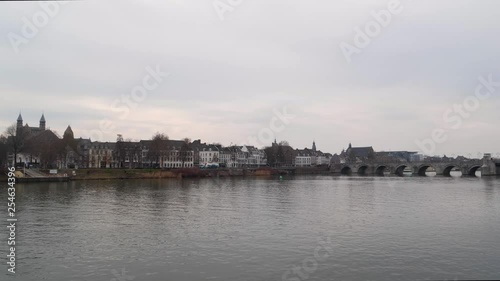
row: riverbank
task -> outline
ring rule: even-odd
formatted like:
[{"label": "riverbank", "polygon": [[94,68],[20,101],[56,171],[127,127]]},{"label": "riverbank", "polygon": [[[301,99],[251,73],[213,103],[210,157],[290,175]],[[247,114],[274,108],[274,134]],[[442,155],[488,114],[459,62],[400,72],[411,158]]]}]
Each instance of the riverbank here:
[{"label": "riverbank", "polygon": [[328,169],[312,167],[310,168],[284,169],[267,168],[249,169],[229,168],[209,169],[190,168],[180,169],[87,169],[69,170],[61,171],[67,174],[71,180],[96,180],[119,179],[147,179],[170,178],[178,178],[176,179],[189,178],[216,177],[234,177],[257,176],[267,176],[291,174],[313,174],[328,173]]},{"label": "riverbank", "polygon": [[[73,169],[59,170],[58,175],[67,175],[70,180],[106,180],[121,179],[125,180],[130,179],[150,179],[173,178],[181,179],[184,178],[221,177],[267,176],[293,174],[324,174],[329,172],[326,167],[304,167],[300,168],[291,168],[287,169],[271,168],[263,168],[253,169],[249,168],[245,169],[235,168],[204,169],[196,168],[174,169]],[[8,180],[5,174],[0,175],[0,181]],[[48,174],[48,169],[39,171]]]}]

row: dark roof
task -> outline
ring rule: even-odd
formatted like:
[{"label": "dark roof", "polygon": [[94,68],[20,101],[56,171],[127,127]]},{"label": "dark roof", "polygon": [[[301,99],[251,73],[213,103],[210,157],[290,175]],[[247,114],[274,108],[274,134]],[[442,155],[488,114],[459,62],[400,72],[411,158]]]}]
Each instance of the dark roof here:
[{"label": "dark roof", "polygon": [[169,140],[168,145],[170,150],[171,149],[181,149],[185,142],[182,140]]},{"label": "dark roof", "polygon": [[297,149],[294,151],[296,151],[296,155],[299,156],[313,156],[313,155],[312,151],[307,148],[301,150]]},{"label": "dark roof", "polygon": [[374,151],[373,147],[369,146],[371,147],[354,147],[348,148],[347,152],[349,153],[353,152],[356,157],[367,157],[372,153],[374,153]]},{"label": "dark roof", "polygon": [[61,139],[52,131],[50,130],[44,130],[39,133],[28,138],[27,141],[29,141],[35,143],[54,142],[55,142]]}]

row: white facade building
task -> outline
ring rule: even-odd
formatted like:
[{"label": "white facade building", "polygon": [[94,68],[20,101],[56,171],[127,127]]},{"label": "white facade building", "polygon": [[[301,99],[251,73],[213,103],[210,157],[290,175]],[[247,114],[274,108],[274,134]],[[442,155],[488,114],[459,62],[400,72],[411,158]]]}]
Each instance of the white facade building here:
[{"label": "white facade building", "polygon": [[200,166],[203,166],[209,164],[219,164],[220,154],[219,149],[217,146],[213,145],[205,145],[207,146],[203,146],[199,152]]}]

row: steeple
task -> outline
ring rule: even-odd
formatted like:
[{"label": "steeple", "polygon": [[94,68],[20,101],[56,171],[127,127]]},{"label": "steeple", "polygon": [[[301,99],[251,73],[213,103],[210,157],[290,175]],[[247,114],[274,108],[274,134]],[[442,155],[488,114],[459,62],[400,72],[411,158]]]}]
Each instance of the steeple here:
[{"label": "steeple", "polygon": [[21,114],[21,112],[20,112],[18,117],[17,120],[17,128],[21,128],[23,125],[23,120]]},{"label": "steeple", "polygon": [[43,112],[41,117],[39,126],[40,130],[45,130],[46,126],[46,123],[45,118]]},{"label": "steeple", "polygon": [[313,141],[312,150],[315,151],[316,151],[316,145],[314,139]]}]

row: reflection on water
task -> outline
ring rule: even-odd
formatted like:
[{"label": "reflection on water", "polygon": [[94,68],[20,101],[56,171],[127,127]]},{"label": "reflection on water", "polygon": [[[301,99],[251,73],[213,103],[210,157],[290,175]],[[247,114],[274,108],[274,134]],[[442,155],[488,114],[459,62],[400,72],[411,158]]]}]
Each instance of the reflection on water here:
[{"label": "reflection on water", "polygon": [[[190,280],[335,280],[498,279],[500,275],[500,184],[496,178],[452,177],[358,177],[302,176],[296,177],[251,179],[247,178],[184,180],[101,181],[18,185],[17,195],[19,226],[18,231],[18,273],[12,280]],[[320,260],[315,258],[315,249],[329,240],[329,258]],[[295,266],[309,269],[303,275],[285,274]],[[2,265],[1,281],[5,279],[6,266]],[[0,199],[6,203],[6,192],[1,192]],[[0,240],[6,241],[6,232],[1,231]]]}]

